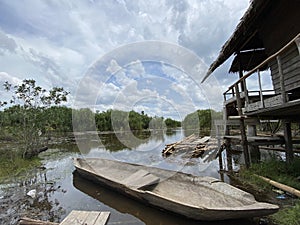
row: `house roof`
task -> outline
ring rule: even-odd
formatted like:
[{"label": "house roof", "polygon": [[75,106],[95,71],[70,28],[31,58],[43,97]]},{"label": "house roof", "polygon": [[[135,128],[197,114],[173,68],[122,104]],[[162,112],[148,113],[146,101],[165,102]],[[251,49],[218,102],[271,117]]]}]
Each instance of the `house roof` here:
[{"label": "house roof", "polygon": [[[230,56],[239,51],[246,51],[250,49],[260,49],[264,48],[263,43],[257,31],[263,18],[264,14],[271,6],[272,1],[277,1],[275,0],[252,0],[250,5],[244,15],[241,19],[234,32],[231,36],[225,43],[222,48],[217,58],[210,66],[206,75],[201,82],[203,82],[207,79],[212,72],[227,60]],[[232,72],[236,72],[237,61],[234,62],[230,70]],[[244,53],[241,58],[246,57],[249,59],[250,53]],[[257,51],[256,53],[261,57],[263,52]],[[256,62],[252,62],[257,64],[258,58],[252,56]],[[238,60],[237,58],[234,60]]]},{"label": "house roof", "polygon": [[[241,69],[244,71],[249,71],[262,62],[267,58],[267,56],[265,52],[265,49],[261,48],[259,48],[252,51],[247,51],[241,52],[238,54],[236,56],[233,61],[229,70],[229,72],[234,72],[232,73],[239,72],[240,70],[240,64],[244,66]],[[265,70],[269,67],[266,65],[262,68],[259,69]]]}]

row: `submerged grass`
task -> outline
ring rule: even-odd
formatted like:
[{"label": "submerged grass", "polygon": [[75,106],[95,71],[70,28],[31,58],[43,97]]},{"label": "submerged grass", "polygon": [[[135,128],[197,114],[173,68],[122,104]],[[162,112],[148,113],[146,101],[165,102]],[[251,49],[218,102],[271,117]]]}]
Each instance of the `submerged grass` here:
[{"label": "submerged grass", "polygon": [[0,152],[0,162],[1,160],[0,167],[0,183],[2,183],[12,177],[18,176],[23,173],[27,172],[29,170],[41,165],[41,162],[39,158],[26,159],[22,158],[20,154],[15,153],[13,150],[1,149]]}]

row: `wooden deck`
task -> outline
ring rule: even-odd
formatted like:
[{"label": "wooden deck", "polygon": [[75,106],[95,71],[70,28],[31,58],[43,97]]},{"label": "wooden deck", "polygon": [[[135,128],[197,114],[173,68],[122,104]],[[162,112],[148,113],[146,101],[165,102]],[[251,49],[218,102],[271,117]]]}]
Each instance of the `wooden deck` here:
[{"label": "wooden deck", "polygon": [[80,211],[74,210],[59,224],[62,225],[104,225],[107,223],[110,213],[110,212],[89,211]]},{"label": "wooden deck", "polygon": [[[284,140],[283,137],[275,136],[272,137],[268,136],[247,136],[247,140],[248,144],[253,145],[279,145],[284,144]],[[227,135],[222,138],[226,139],[230,139],[232,141],[236,141],[240,142],[242,139],[243,138],[239,135],[231,136],[232,135]]]},{"label": "wooden deck", "polygon": [[19,225],[104,225],[107,223],[110,213],[110,212],[89,211],[81,211],[73,210],[60,224],[56,223],[45,221],[31,219],[26,217],[22,218],[19,222]]}]

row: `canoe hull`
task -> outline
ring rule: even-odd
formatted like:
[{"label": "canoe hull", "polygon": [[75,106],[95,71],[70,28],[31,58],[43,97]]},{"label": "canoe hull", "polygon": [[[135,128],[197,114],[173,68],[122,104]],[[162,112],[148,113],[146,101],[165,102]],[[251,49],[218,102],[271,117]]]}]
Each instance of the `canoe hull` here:
[{"label": "canoe hull", "polygon": [[[110,179],[98,173],[91,168],[81,165],[80,161],[84,159],[74,159],[74,164],[77,170],[83,177],[101,185],[114,190],[129,197],[151,206],[195,220],[204,220],[208,221],[215,220],[220,220],[235,219],[257,217],[268,215],[274,213],[278,210],[278,206],[266,203],[262,203],[256,202],[253,204],[240,207],[229,207],[225,208],[220,206],[219,208],[196,207],[192,205],[175,201],[171,198],[161,195],[150,190],[137,189],[128,187],[123,184]],[[158,168],[146,167],[149,170],[153,173],[159,174],[160,173],[163,178],[174,176],[174,171],[163,170]],[[188,174],[177,172],[176,176],[185,178],[185,176],[192,180],[198,178]],[[124,163],[129,166],[133,166],[135,170],[146,166]],[[250,194],[245,192],[247,199]],[[119,162],[110,161],[114,163],[118,164],[122,162]],[[111,160],[104,160],[105,164]],[[213,183],[217,179],[211,178]],[[225,184],[226,188],[231,185]],[[96,159],[100,161],[104,159]],[[88,158],[83,160],[89,160]],[[95,158],[90,160],[96,160]]]}]

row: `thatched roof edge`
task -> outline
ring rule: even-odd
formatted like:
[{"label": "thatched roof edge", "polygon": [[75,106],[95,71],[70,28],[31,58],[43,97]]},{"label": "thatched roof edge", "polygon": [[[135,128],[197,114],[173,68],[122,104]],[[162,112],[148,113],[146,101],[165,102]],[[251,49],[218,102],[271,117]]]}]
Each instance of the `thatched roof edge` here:
[{"label": "thatched roof edge", "polygon": [[241,19],[234,32],[230,37],[225,43],[222,48],[217,58],[210,66],[207,73],[200,83],[202,83],[209,77],[212,72],[222,64],[243,45],[245,41],[249,38],[250,35],[256,32],[253,25],[258,22],[257,20],[258,16],[262,13],[272,0],[253,0],[245,13]]}]

